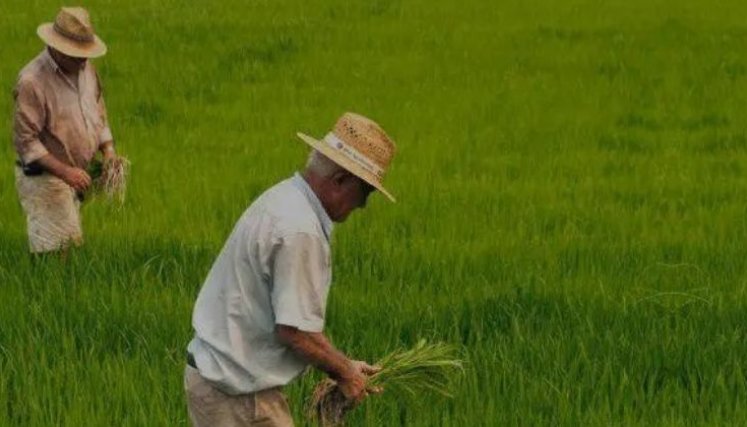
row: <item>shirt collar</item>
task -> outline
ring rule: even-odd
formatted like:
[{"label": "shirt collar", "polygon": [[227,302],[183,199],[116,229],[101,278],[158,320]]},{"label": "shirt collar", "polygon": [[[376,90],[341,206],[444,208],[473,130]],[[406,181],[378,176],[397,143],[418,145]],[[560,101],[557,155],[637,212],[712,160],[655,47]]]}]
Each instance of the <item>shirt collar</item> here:
[{"label": "shirt collar", "polygon": [[306,181],[299,173],[295,173],[292,179],[293,184],[305,195],[311,205],[312,208],[316,214],[322,226],[324,233],[329,241],[333,228],[333,222],[322,205],[318,197]]}]

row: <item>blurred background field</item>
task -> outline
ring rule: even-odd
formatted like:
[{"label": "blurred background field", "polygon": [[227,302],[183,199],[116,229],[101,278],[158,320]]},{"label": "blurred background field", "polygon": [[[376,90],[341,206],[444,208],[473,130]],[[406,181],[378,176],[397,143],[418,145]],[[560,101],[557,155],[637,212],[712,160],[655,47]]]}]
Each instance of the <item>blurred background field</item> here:
[{"label": "blurred background field", "polygon": [[[747,122],[747,4],[740,1],[463,0],[273,1],[92,0],[85,2],[110,53],[97,62],[119,151],[133,162],[127,205],[120,211],[94,200],[83,208],[87,245],[64,264],[54,260],[35,264],[26,254],[25,225],[13,184],[12,90],[17,72],[42,49],[35,26],[53,18],[61,2],[4,0],[0,30],[0,136],[0,249],[0,426],[157,426],[188,425],[181,381],[192,305],[203,279],[240,213],[266,188],[303,166],[307,148],[294,137],[297,130],[321,137],[343,111],[355,111],[376,119],[398,143],[399,151],[386,183],[400,201],[392,206],[379,196],[334,232],[334,283],[328,310],[328,330],[341,350],[368,361],[422,338],[461,345],[468,370],[449,401],[426,396],[411,403],[381,395],[355,412],[350,425],[384,426],[615,425],[743,425],[747,417],[747,245]],[[288,388],[297,423],[304,426],[303,403],[316,377],[311,376]]]}]

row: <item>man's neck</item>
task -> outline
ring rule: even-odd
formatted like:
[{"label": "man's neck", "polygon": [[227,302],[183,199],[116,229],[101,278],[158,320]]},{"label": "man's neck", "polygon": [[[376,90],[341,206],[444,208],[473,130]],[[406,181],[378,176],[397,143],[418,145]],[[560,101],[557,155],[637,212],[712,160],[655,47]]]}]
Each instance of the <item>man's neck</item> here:
[{"label": "man's neck", "polygon": [[324,197],[325,193],[323,190],[323,185],[322,178],[319,177],[312,172],[306,170],[300,173],[301,176],[306,182],[317,197],[326,213],[329,215],[330,211],[326,198]]}]

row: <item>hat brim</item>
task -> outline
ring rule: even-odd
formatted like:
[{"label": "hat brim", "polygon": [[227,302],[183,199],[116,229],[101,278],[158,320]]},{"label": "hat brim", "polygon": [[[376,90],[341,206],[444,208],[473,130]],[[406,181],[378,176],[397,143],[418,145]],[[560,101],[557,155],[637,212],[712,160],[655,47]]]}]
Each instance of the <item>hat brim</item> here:
[{"label": "hat brim", "polygon": [[335,150],[323,141],[318,140],[312,137],[299,132],[297,135],[300,139],[321,153],[340,166],[374,187],[388,198],[392,203],[397,201],[383,186],[374,174],[369,172]]},{"label": "hat brim", "polygon": [[49,46],[69,56],[79,58],[95,58],[100,57],[106,54],[107,48],[103,41],[98,36],[94,35],[94,40],[90,42],[78,42],[65,37],[55,31],[52,23],[46,23],[41,25],[37,29],[37,35]]}]

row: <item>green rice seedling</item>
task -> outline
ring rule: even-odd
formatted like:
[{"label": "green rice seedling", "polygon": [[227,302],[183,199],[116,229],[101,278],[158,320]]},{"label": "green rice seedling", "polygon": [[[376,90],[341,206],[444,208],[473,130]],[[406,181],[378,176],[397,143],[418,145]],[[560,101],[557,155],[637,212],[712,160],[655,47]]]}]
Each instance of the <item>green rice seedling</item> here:
[{"label": "green rice seedling", "polygon": [[128,159],[124,157],[120,156],[102,161],[98,160],[93,161],[88,169],[89,174],[93,180],[94,184],[94,191],[104,194],[109,201],[116,201],[120,206],[124,204],[126,191],[127,178],[129,174],[130,163]]},{"label": "green rice seedling", "polygon": [[[451,397],[450,387],[454,373],[463,371],[463,363],[457,356],[457,352],[454,346],[442,343],[428,344],[425,340],[421,340],[410,350],[398,349],[385,356],[376,363],[382,369],[368,377],[367,389],[385,388],[401,397],[414,398],[421,392],[431,392],[446,397]],[[314,388],[308,407],[307,415],[324,427],[342,425],[346,414],[357,406],[356,402],[345,397],[334,380],[325,379]]]}]

